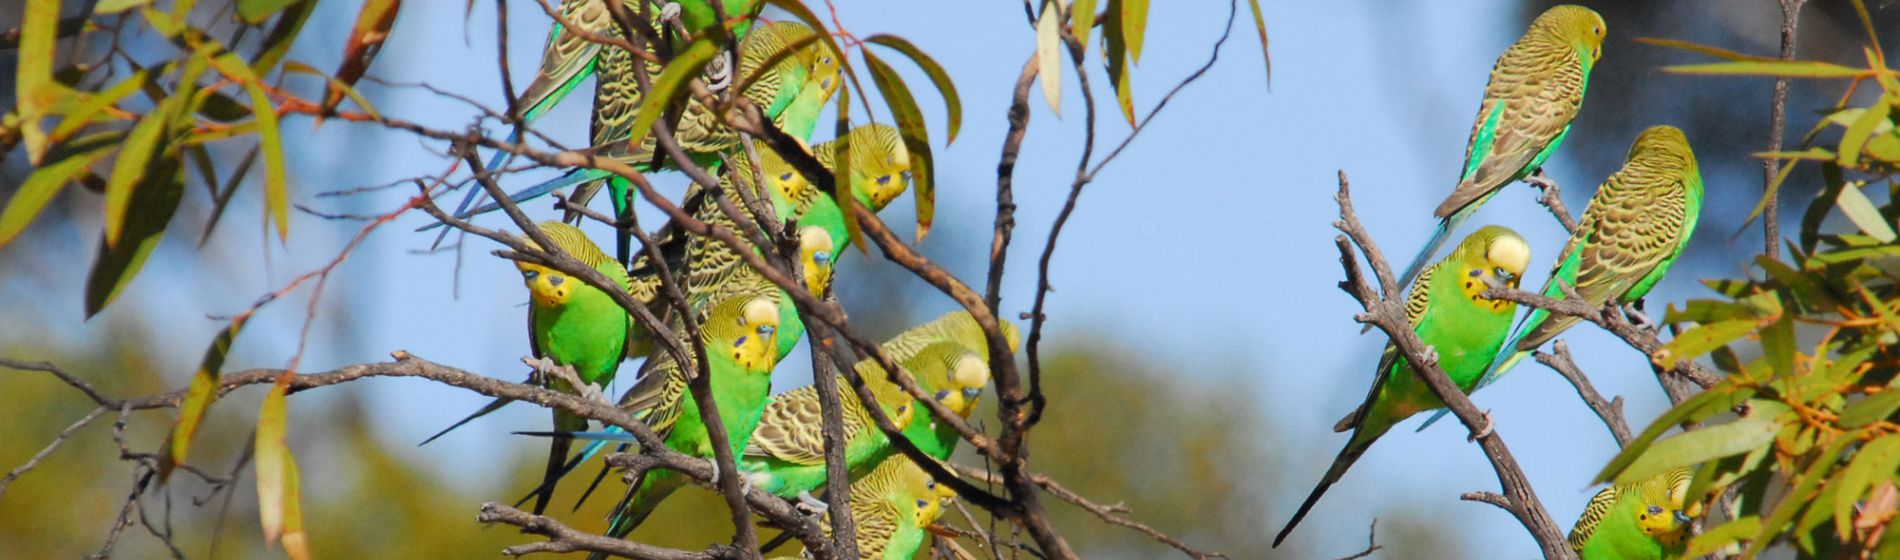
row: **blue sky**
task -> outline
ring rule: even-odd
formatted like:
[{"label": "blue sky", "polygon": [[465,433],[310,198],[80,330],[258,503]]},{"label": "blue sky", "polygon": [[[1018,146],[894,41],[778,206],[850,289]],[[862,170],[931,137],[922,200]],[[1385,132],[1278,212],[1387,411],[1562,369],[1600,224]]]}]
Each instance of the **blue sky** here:
[{"label": "blue sky", "polygon": [[[1340,272],[1333,243],[1335,172],[1349,172],[1361,215],[1388,255],[1411,255],[1431,229],[1430,210],[1453,184],[1477,100],[1493,60],[1521,31],[1525,17],[1512,1],[1418,4],[1358,2],[1262,2],[1275,50],[1270,93],[1245,5],[1217,66],[1176,98],[1156,123],[1086,191],[1053,264],[1047,345],[1104,341],[1141,350],[1188,382],[1231,382],[1215,372],[1247,371],[1270,426],[1234,428],[1279,431],[1293,492],[1269,497],[1264,531],[1276,531],[1346,438],[1328,428],[1361,400],[1384,340],[1358,334],[1353,300],[1335,288]],[[487,255],[496,246],[475,240],[456,254],[417,255],[433,237],[408,232],[427,220],[418,213],[376,232],[332,278],[310,336],[304,371],[378,360],[399,349],[448,364],[511,379],[521,375],[523,292],[511,264]],[[0,264],[23,271],[0,294],[37,298],[49,318],[45,331],[0,324],[9,341],[86,340],[130,327],[156,331],[172,343],[150,358],[181,385],[219,324],[202,316],[227,315],[333,256],[356,229],[295,213],[288,247],[260,241],[259,200],[243,195],[201,254],[195,234],[168,238],[143,277],[102,318],[79,321],[84,269],[59,253],[0,252]],[[837,13],[856,34],[903,34],[937,58],[961,87],[965,118],[957,142],[939,150],[938,232],[919,246],[969,282],[980,282],[994,200],[995,170],[1011,83],[1034,44],[1020,4],[1009,2],[838,2]],[[1497,557],[1535,556],[1536,546],[1509,515],[1491,506],[1457,501],[1460,492],[1498,488],[1487,462],[1454,423],[1413,435],[1414,420],[1375,446],[1315,510],[1298,536],[1325,554],[1355,552],[1366,523],[1383,512],[1422,508],[1457,516],[1469,546]],[[1591,495],[1588,478],[1615,451],[1612,439],[1560,378],[1532,364],[1478,395],[1555,518],[1567,526]],[[447,166],[440,147],[363,125],[334,122],[292,138],[293,200],[327,211],[382,212],[413,193],[405,187],[347,199],[315,197],[315,193],[434,173]],[[499,106],[491,10],[486,2],[465,23],[459,1],[410,4],[371,74],[403,82],[423,82]],[[1016,180],[1019,222],[1003,293],[1006,317],[1027,310],[1033,296],[1035,258],[1070,181],[1082,137],[1082,107],[1072,70],[1064,69],[1064,112],[1059,118],[1037,99]],[[1138,114],[1204,60],[1228,13],[1223,1],[1156,2],[1134,87]],[[390,381],[362,387],[392,442],[417,442],[484,401],[479,396],[419,382]],[[1581,365],[1607,396],[1623,395],[1637,429],[1667,405],[1642,357],[1611,337],[1585,328],[1566,335]],[[544,424],[544,412],[520,406],[410,455],[443,466],[490,463],[533,444],[493,439],[494,432]],[[1503,223],[1527,236],[1535,250],[1527,284],[1539,284],[1563,237],[1528,187],[1508,187],[1464,228]],[[282,367],[295,349],[308,291],[268,307],[242,338],[229,368]],[[418,89],[368,86],[378,110],[441,128],[465,128],[476,112]],[[510,50],[517,87],[529,81],[546,20],[532,2],[513,2]],[[1549,166],[1575,212],[1616,162],[1581,162],[1560,151]],[[97,228],[96,202],[88,197],[69,228],[34,227],[28,236],[87,255]],[[578,146],[585,138],[585,96],[543,119],[543,131]],[[955,305],[915,282],[901,284],[912,317],[929,318]],[[305,33],[342,36],[352,18],[351,6],[328,5]],[[1680,272],[1660,284],[1650,306],[1707,294]],[[900,62],[941,141],[942,109],[921,75]],[[1099,128],[1105,147],[1129,131],[1105,100]],[[1747,179],[1741,154],[1703,154],[1704,164]],[[336,64],[332,43],[291,54],[321,68]],[[912,210],[907,196],[884,214],[892,224],[906,224]],[[1090,55],[1099,99],[1111,100],[1097,54]],[[802,349],[779,387],[801,385]],[[1613,117],[1619,108],[1585,105],[1581,119]],[[854,312],[877,304],[876,295],[845,295]],[[177,219],[202,224],[205,209],[189,205]],[[678,192],[684,178],[656,176],[667,192]],[[1692,272],[1697,277],[1736,273],[1731,265]],[[1771,37],[1765,28],[1734,30],[1743,37]],[[851,256],[843,274],[868,265],[863,256]],[[540,218],[556,216],[545,203],[528,206]],[[297,406],[320,406],[328,397],[314,393]],[[494,484],[493,474],[469,477],[468,485]],[[310,131],[308,120],[294,119],[290,130]],[[1586,140],[1626,146],[1628,137]],[[1766,52],[1762,44],[1729,45]]]}]

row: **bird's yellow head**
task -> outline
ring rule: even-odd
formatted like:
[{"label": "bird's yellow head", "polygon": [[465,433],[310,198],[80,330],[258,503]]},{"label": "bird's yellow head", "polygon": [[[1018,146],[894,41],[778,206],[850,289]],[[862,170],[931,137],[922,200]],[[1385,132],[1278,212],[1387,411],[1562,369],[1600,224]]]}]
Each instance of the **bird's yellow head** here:
[{"label": "bird's yellow head", "polygon": [[822,294],[829,284],[836,255],[836,248],[830,233],[823,228],[816,226],[803,226],[799,232],[800,259],[805,287],[814,295]]},{"label": "bird's yellow head", "polygon": [[[577,290],[582,289],[585,285],[584,281],[549,267],[523,261],[515,261],[515,265],[522,275],[534,304],[543,308],[556,308],[565,305]],[[591,268],[608,259],[579,229],[567,224],[556,222],[546,222],[538,226],[542,233],[563,251]],[[523,241],[531,248],[543,249],[529,237]]]},{"label": "bird's yellow head", "polygon": [[1577,50],[1580,55],[1588,57],[1588,64],[1592,65],[1601,58],[1601,47],[1607,32],[1606,24],[1598,13],[1588,8],[1574,5],[1560,5],[1551,8],[1539,16],[1531,25],[1532,31],[1546,33],[1565,44]]},{"label": "bird's yellow head", "polygon": [[941,492],[946,486],[929,479],[929,475],[923,471],[916,474],[927,480],[924,484],[925,491],[911,496],[914,503],[915,509],[913,520],[917,528],[924,529],[936,522],[943,514],[948,504],[947,500],[942,497]]},{"label": "bird's yellow head", "polygon": [[[881,210],[908,188],[911,176],[911,161],[897,129],[888,125],[872,124],[855,128],[848,133],[850,165],[850,187],[858,202],[875,211]],[[826,167],[835,171],[838,167],[834,163],[840,142],[834,141],[822,146],[817,155]]]},{"label": "bird's yellow head", "polygon": [[801,197],[813,191],[809,181],[800,173],[782,156],[761,142],[757,146],[763,178],[766,184],[783,199],[796,205],[800,203]]},{"label": "bird's yellow head", "polygon": [[840,74],[841,58],[823,39],[814,42],[805,49],[805,58],[809,60],[810,64],[806,87],[813,89],[819,94],[819,104],[825,103],[841,86]]},{"label": "bird's yellow head", "polygon": [[1487,226],[1470,235],[1459,247],[1455,254],[1465,266],[1458,267],[1463,277],[1459,279],[1463,296],[1480,305],[1490,307],[1493,311],[1507,313],[1515,311],[1515,303],[1505,300],[1486,300],[1479,295],[1489,289],[1489,281],[1494,280],[1506,287],[1517,289],[1530,260],[1530,247],[1524,239],[1512,230],[1501,226]]},{"label": "bird's yellow head", "polygon": [[708,315],[702,326],[708,352],[724,351],[743,369],[753,372],[769,372],[775,365],[777,358],[777,332],[780,322],[780,310],[776,298],[744,296],[734,296],[719,302]]},{"label": "bird's yellow head", "polygon": [[914,356],[910,362],[925,362],[914,366],[910,363],[905,364],[915,372],[927,372],[928,378],[924,381],[937,390],[932,396],[952,411],[966,417],[973,411],[984,387],[988,384],[991,374],[988,364],[980,355],[963,348],[955,343],[941,342],[927,347]]},{"label": "bird's yellow head", "polygon": [[1688,469],[1676,469],[1653,478],[1640,484],[1641,510],[1637,512],[1637,527],[1646,535],[1667,546],[1673,547],[1679,543],[1693,519],[1701,513],[1700,502],[1692,503],[1685,509],[1684,504],[1693,473]]}]

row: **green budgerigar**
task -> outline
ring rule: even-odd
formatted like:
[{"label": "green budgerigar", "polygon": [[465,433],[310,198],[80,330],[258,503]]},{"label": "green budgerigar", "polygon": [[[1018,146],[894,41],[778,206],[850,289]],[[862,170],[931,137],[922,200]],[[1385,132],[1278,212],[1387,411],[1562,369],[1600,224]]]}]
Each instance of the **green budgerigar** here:
[{"label": "green budgerigar", "polygon": [[[1505,227],[1489,226],[1472,233],[1443,260],[1424,270],[1411,287],[1405,303],[1406,318],[1422,342],[1432,350],[1445,374],[1465,392],[1471,391],[1508,335],[1516,303],[1481,297],[1491,282],[1516,287],[1530,259],[1530,247],[1518,234]],[[1356,460],[1395,424],[1423,411],[1445,406],[1393,345],[1388,344],[1379,362],[1371,388],[1363,404],[1336,424],[1334,431],[1354,433],[1310,495],[1275,538],[1275,547],[1283,541],[1331,486],[1340,479]]]},{"label": "green budgerigar", "polygon": [[1679,557],[1683,551],[1684,535],[1701,504],[1691,504],[1685,509],[1685,496],[1694,473],[1689,468],[1672,470],[1636,483],[1605,488],[1592,498],[1568,535],[1567,543],[1584,560],[1656,560]]},{"label": "green budgerigar", "polygon": [[[851,517],[855,526],[856,545],[859,560],[911,560],[929,538],[929,527],[942,516],[955,494],[949,486],[938,483],[924,469],[902,455],[893,455],[884,459],[866,474],[851,484]],[[831,528],[828,522],[821,524],[821,528],[828,537]]]},{"label": "green budgerigar", "polygon": [[[787,498],[795,497],[815,509],[824,509],[809,493],[821,490],[827,479],[821,407],[816,386],[808,386],[772,397],[740,465],[754,487]],[[978,391],[989,378],[987,362],[958,343],[937,342],[899,361],[926,393],[941,393],[939,400],[949,407],[962,407],[975,398],[964,391],[973,383]],[[896,451],[855,392],[841,376],[837,379],[844,431],[846,464],[854,479]],[[866,358],[855,365],[856,372],[876,397],[878,405],[897,427],[904,429],[913,424],[929,424],[919,417],[931,414],[900,388],[874,360]]]},{"label": "green budgerigar", "polygon": [[1590,73],[1600,56],[1606,29],[1604,20],[1596,12],[1580,6],[1562,5],[1548,9],[1532,22],[1528,31],[1499,57],[1492,70],[1467,145],[1467,154],[1457,186],[1433,211],[1440,223],[1419,253],[1401,275],[1399,285],[1408,285],[1424,264],[1428,263],[1454,230],[1503,186],[1530,176],[1557,150],[1582,104]]},{"label": "green budgerigar", "polygon": [[[740,295],[716,303],[701,323],[700,332],[710,374],[710,386],[734,458],[739,457],[761,417],[769,391],[771,373],[778,359],[776,352],[780,313],[777,298]],[[712,459],[715,454],[712,439],[686,384],[693,364],[681,364],[662,348],[648,358],[635,385],[622,398],[618,406],[631,411],[658,434],[670,449],[695,457]],[[672,470],[650,469],[630,486],[625,497],[615,507],[607,535],[624,538],[675,490],[687,482],[687,478]]]},{"label": "green budgerigar", "polygon": [[[594,392],[610,383],[626,354],[630,317],[607,293],[557,270],[529,262],[515,261],[530,293],[529,316],[530,347],[533,355],[557,366],[572,366],[582,382],[596,387]],[[587,238],[580,229],[558,222],[545,222],[538,227],[563,252],[596,270],[625,289],[630,284],[626,272]],[[546,472],[534,506],[535,514],[543,512],[555,481],[559,478],[571,441],[560,439],[552,441]],[[558,409],[554,411],[555,431],[574,431],[587,429],[586,419]],[[426,440],[425,444],[470,421],[499,408],[511,401],[498,399]],[[587,392],[556,379],[549,379],[550,387],[570,393]]]},{"label": "green budgerigar", "polygon": [[[1704,191],[1695,156],[1684,134],[1674,126],[1652,126],[1638,135],[1630,150],[1624,166],[1598,187],[1540,293],[1550,298],[1564,299],[1568,287],[1582,300],[1596,306],[1633,304],[1648,294],[1686,248],[1698,220]],[[1579,321],[1578,317],[1555,315],[1541,309],[1534,309],[1526,316],[1496,362],[1479,382],[1479,388],[1495,381],[1540,346]]]}]

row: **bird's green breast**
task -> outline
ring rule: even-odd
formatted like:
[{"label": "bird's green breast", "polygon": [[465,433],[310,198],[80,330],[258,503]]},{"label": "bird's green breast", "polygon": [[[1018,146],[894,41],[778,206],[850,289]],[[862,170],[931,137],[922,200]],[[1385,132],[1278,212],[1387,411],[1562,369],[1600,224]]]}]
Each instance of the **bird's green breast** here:
[{"label": "bird's green breast", "polygon": [[1636,523],[1637,509],[1642,507],[1641,500],[1632,492],[1619,498],[1613,510],[1605,515],[1589,540],[1585,542],[1580,556],[1585,560],[1640,560],[1664,558],[1664,548],[1660,542],[1642,532]]},{"label": "bird's green breast", "polygon": [[549,358],[560,364],[573,366],[582,380],[589,383],[605,384],[611,380],[623,356],[629,317],[606,293],[590,288],[577,289],[567,305],[552,307],[536,307],[532,310],[534,333],[541,356]]}]

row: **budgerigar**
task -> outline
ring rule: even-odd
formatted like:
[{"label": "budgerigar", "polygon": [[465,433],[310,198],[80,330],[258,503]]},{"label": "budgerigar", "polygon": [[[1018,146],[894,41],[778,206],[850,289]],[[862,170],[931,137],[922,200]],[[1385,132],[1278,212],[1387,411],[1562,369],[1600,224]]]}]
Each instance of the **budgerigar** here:
[{"label": "budgerigar", "polygon": [[815,146],[813,152],[818,161],[830,170],[838,170],[837,159],[844,140],[849,142],[850,157],[850,187],[856,201],[875,211],[880,211],[908,187],[911,175],[909,155],[896,128],[881,124],[858,126],[849,132],[847,139],[836,140]]},{"label": "budgerigar", "polygon": [[[551,24],[543,55],[536,74],[517,99],[517,117],[525,128],[560,103],[588,77],[593,75],[604,45],[587,37],[618,38],[619,32],[606,0],[563,0],[559,7],[559,18]],[[655,6],[655,16],[662,16],[674,8],[689,31],[698,32],[725,18],[715,17],[711,4],[703,0],[683,0]],[[756,4],[753,0],[735,0],[721,4],[729,18],[741,18],[751,13]],[[513,159],[513,154],[501,152],[494,155],[485,167],[493,173]],[[472,189],[456,207],[457,216],[463,214],[471,204],[481,198],[482,189]],[[732,27],[735,37],[742,40],[751,25],[739,24]],[[519,129],[510,131],[507,142],[518,142],[522,137]],[[630,11],[636,11],[635,2],[627,2]],[[446,231],[436,239],[439,244]]]},{"label": "budgerigar", "polygon": [[[572,366],[582,382],[596,387],[595,391],[611,382],[625,356],[630,318],[624,309],[605,292],[557,270],[529,262],[516,261],[530,293],[529,316],[530,347],[533,355],[557,366]],[[544,222],[538,227],[563,252],[599,272],[625,289],[630,284],[625,270],[603,252],[579,229],[559,222]],[[571,441],[559,439],[552,442],[542,486],[534,507],[535,514],[543,512],[555,480],[561,475]],[[554,429],[558,431],[586,430],[586,419],[555,409]],[[425,444],[473,419],[507,404],[507,400],[499,399],[426,440]],[[557,379],[549,379],[550,387],[570,393],[585,393],[584,388],[575,388]]]},{"label": "budgerigar", "polygon": [[[822,41],[811,43],[767,69],[759,70],[774,54],[813,32],[803,25],[790,22],[775,22],[761,26],[741,42],[739,78],[758,76],[741,92],[778,126],[795,134],[799,126],[807,137],[815,124],[816,110],[793,110],[807,104],[822,106],[836,90],[837,58]],[[633,125],[644,99],[632,67],[638,58],[622,49],[604,49],[597,63],[598,85],[590,134],[598,156],[619,160],[639,170],[651,171],[658,144],[655,135],[647,134],[638,146],[629,145]],[[674,137],[699,165],[717,173],[717,154],[738,147],[738,133],[724,125],[723,117],[691,98],[674,129]],[[509,195],[517,204],[572,185],[572,202],[586,205],[603,184],[607,185],[616,217],[623,219],[630,210],[626,200],[630,184],[606,171],[583,168]],[[823,80],[832,87],[820,89],[806,87],[812,76],[828,72],[832,75]],[[623,263],[628,256],[630,246],[623,234],[616,248]],[[466,214],[473,216],[500,208],[491,203]],[[809,112],[811,124],[799,124],[786,119],[797,120]],[[661,69],[649,64],[649,76],[657,76]],[[664,167],[678,167],[669,161]]]},{"label": "budgerigar", "polygon": [[[1683,133],[1673,126],[1653,126],[1640,133],[1630,149],[1625,165],[1598,187],[1540,293],[1551,298],[1566,299],[1565,288],[1572,288],[1581,300],[1597,306],[1630,304],[1643,298],[1668,271],[1686,246],[1697,223],[1703,196],[1703,186],[1694,154]],[[1516,329],[1514,337],[1478,384],[1481,388],[1495,381],[1540,346],[1577,322],[1577,316],[1554,316],[1541,309],[1533,309]]]},{"label": "budgerigar", "polygon": [[[1685,496],[1693,476],[1691,469],[1682,468],[1669,471],[1650,479],[1632,484],[1605,488],[1592,498],[1568,535],[1568,544],[1584,560],[1658,560],[1677,557],[1683,552],[1683,538],[1694,515],[1684,509]],[[1688,510],[1699,510],[1699,504],[1691,504]]]},{"label": "budgerigar", "polygon": [[[1490,225],[1471,234],[1443,260],[1423,271],[1409,290],[1405,307],[1407,319],[1422,342],[1437,355],[1437,364],[1460,389],[1468,393],[1491,362],[1508,334],[1516,303],[1480,297],[1492,281],[1515,287],[1530,258],[1530,246],[1511,229]],[[1275,538],[1275,547],[1286,538],[1328,489],[1393,425],[1419,412],[1444,406],[1442,402],[1415,372],[1393,344],[1388,344],[1376,369],[1373,384],[1363,404],[1335,425],[1335,431],[1353,430],[1353,434],[1311,494]]]},{"label": "budgerigar", "polygon": [[[799,497],[814,505],[808,494],[820,490],[827,479],[821,405],[816,386],[808,386],[772,397],[739,467],[751,479],[753,487],[787,498]],[[975,353],[954,342],[937,342],[900,362],[926,393],[945,392],[939,400],[948,406],[974,401],[974,395],[963,392],[973,380],[978,392],[989,376],[987,363]],[[854,478],[896,451],[849,384],[840,375],[837,381],[844,429],[846,463]],[[856,364],[856,372],[875,395],[879,406],[900,430],[919,422],[918,415],[930,416],[874,362],[868,358]],[[945,383],[955,380],[966,382],[955,386]]]},{"label": "budgerigar", "polygon": [[[851,517],[855,526],[855,543],[859,560],[911,560],[928,539],[928,528],[939,519],[954,496],[954,490],[937,482],[920,466],[901,455],[895,455],[884,459],[866,474],[851,484]],[[821,523],[821,528],[828,537],[831,531],[829,522]]]},{"label": "budgerigar", "polygon": [[1421,251],[1402,274],[1398,284],[1407,286],[1425,263],[1429,262],[1454,229],[1505,185],[1526,178],[1538,170],[1562,142],[1583,101],[1591,70],[1599,59],[1607,27],[1598,13],[1580,6],[1562,5],[1550,8],[1533,21],[1528,31],[1502,54],[1493,67],[1467,146],[1467,153],[1458,184],[1433,212],[1440,222]]},{"label": "budgerigar", "polygon": [[[776,349],[780,314],[776,297],[741,296],[717,302],[701,323],[700,330],[710,374],[710,386],[733,456],[737,458],[748,442],[762,414],[769,389],[771,372],[777,361]],[[669,448],[694,457],[712,459],[715,453],[712,441],[698,407],[686,387],[692,364],[679,364],[669,352],[658,348],[642,367],[640,380],[623,396],[618,406],[631,411],[661,437]],[[608,534],[619,539],[635,529],[664,499],[688,480],[674,470],[650,469],[630,486],[624,499],[615,507]]]}]

